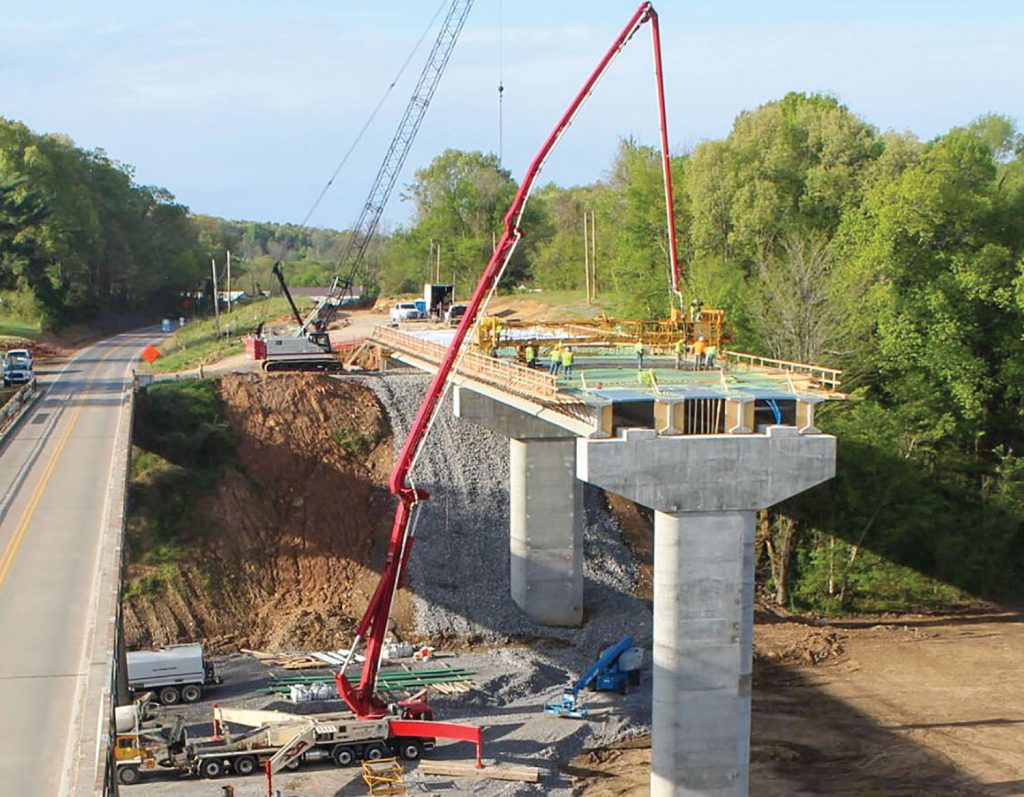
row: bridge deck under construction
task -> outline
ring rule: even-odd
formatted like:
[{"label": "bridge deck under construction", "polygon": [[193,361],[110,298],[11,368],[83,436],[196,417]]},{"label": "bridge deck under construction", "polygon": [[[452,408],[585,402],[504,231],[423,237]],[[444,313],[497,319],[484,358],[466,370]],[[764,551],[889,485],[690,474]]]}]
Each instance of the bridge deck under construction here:
[{"label": "bridge deck under construction", "polygon": [[[542,358],[539,367],[530,368],[518,361],[516,346],[505,346],[489,356],[466,345],[454,381],[586,436],[609,436],[620,426],[654,428],[661,434],[720,434],[753,433],[770,424],[795,425],[806,431],[817,431],[813,424],[814,405],[826,400],[845,398],[839,390],[841,371],[725,351],[713,368],[697,368],[692,356],[685,358],[678,369],[673,354],[653,348],[640,369],[630,347],[574,345],[575,361],[571,375],[549,373],[546,360]],[[455,331],[451,330],[405,330],[380,325],[368,339],[384,355],[430,372],[436,370]]]}]

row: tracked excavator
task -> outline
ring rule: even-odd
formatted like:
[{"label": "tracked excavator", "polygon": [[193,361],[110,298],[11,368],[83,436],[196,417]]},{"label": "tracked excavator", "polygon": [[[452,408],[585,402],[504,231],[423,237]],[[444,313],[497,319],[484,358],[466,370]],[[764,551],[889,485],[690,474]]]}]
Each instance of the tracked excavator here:
[{"label": "tracked excavator", "polygon": [[[497,285],[524,232],[520,226],[529,195],[546,160],[619,52],[645,24],[650,24],[661,138],[661,150],[669,241],[669,264],[672,276],[672,289],[682,302],[674,220],[658,16],[650,2],[644,2],[638,7],[573,99],[529,165],[511,205],[504,217],[504,228],[443,359],[432,380],[389,479],[389,489],[398,500],[382,575],[358,627],[348,658],[336,676],[338,692],[353,712],[363,718],[385,717],[395,711],[375,689],[390,613],[397,589],[404,580],[415,538],[415,516],[430,494],[414,485],[411,473],[434,417],[438,411],[450,376],[456,367],[466,339],[472,334],[481,312]],[[365,657],[359,681],[354,686],[344,675],[356,649],[364,646]],[[423,727],[411,726],[403,731],[412,735],[443,736],[441,732],[431,732],[428,724]],[[426,705],[407,705],[402,710],[426,716]]]}]

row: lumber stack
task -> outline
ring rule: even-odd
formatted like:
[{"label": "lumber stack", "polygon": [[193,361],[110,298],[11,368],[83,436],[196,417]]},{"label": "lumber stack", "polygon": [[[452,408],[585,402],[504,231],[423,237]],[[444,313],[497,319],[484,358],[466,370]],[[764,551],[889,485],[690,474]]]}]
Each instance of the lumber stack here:
[{"label": "lumber stack", "polygon": [[452,761],[439,761],[423,759],[418,766],[418,771],[423,775],[442,776],[464,778],[481,778],[536,783],[540,780],[541,770],[536,767],[496,763],[488,765],[478,769],[474,762]]}]

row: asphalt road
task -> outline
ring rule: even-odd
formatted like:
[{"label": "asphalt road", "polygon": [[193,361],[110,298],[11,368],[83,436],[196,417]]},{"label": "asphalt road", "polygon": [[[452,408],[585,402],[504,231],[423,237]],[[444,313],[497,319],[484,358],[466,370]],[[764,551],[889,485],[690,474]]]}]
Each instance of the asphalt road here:
[{"label": "asphalt road", "polygon": [[129,385],[133,360],[154,334],[125,334],[94,344],[63,364],[37,364],[37,375],[45,393],[0,448],[0,795],[56,795],[66,793],[78,726],[83,722],[79,709],[87,653],[96,625],[93,608],[96,600],[98,561],[109,485],[115,432]]}]

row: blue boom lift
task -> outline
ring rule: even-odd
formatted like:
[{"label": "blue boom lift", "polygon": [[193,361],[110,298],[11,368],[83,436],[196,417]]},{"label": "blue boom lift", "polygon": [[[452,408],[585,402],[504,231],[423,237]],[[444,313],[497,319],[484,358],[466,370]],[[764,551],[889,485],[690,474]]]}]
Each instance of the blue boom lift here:
[{"label": "blue boom lift", "polygon": [[590,711],[583,705],[579,695],[581,691],[588,688],[594,691],[617,691],[621,694],[626,694],[629,682],[635,684],[639,682],[639,672],[643,659],[643,653],[641,649],[634,646],[632,637],[626,635],[614,645],[603,652],[595,664],[591,667],[573,684],[564,688],[559,700],[546,703],[544,707],[544,713],[570,718],[585,719]]}]

